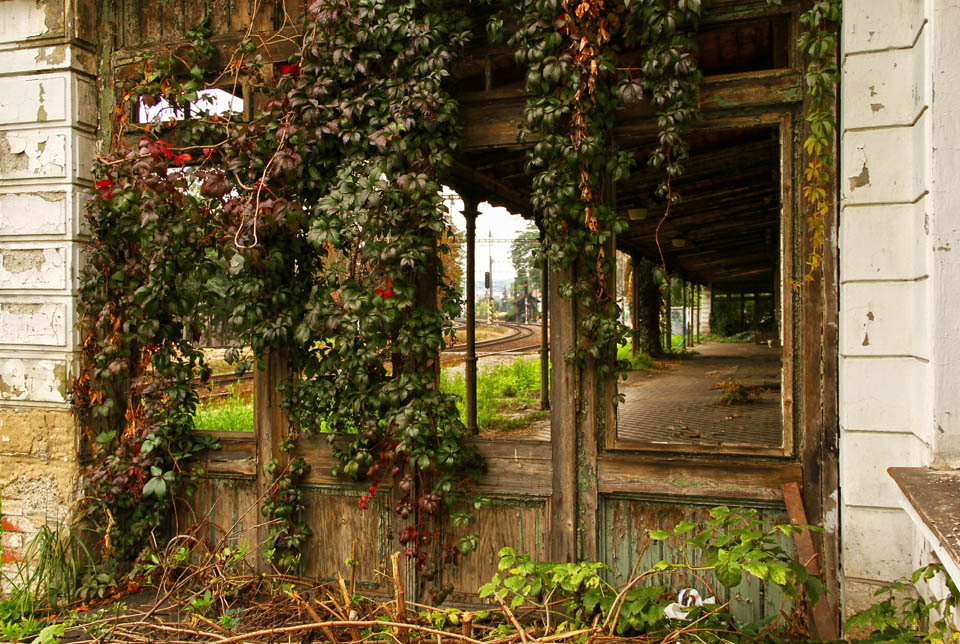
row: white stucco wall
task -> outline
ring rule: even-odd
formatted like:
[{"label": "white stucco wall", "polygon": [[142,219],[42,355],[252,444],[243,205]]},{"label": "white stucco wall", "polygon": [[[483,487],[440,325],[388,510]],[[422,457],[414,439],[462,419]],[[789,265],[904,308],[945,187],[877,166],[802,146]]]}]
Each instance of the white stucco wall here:
[{"label": "white stucco wall", "polygon": [[840,313],[840,457],[842,509],[842,563],[844,602],[847,614],[867,603],[876,585],[909,573],[926,559],[929,548],[900,506],[897,490],[885,471],[891,466],[960,465],[960,373],[950,365],[960,366],[960,257],[954,257],[960,223],[960,77],[956,64],[960,51],[960,8],[949,0],[845,0],[842,46],[841,116]]},{"label": "white stucco wall", "polygon": [[32,532],[42,523],[57,523],[64,518],[74,497],[77,473],[77,436],[67,397],[78,343],[74,324],[78,243],[83,238],[82,207],[92,188],[90,169],[95,148],[96,103],[95,8],[93,0],[1,0],[0,5],[0,493],[2,497],[4,564],[10,565]]}]

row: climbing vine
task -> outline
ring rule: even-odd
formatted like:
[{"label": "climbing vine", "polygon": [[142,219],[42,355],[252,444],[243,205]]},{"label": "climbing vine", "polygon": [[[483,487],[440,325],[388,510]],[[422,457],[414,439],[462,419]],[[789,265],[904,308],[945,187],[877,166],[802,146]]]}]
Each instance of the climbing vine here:
[{"label": "climbing vine", "polygon": [[804,143],[804,149],[809,157],[804,172],[803,197],[808,207],[807,222],[810,250],[803,281],[811,281],[815,273],[822,268],[824,238],[826,222],[835,202],[831,189],[833,169],[835,163],[837,126],[833,106],[839,75],[836,59],[837,43],[835,29],[842,19],[842,0],[819,0],[799,18],[806,29],[802,34],[798,44],[801,51],[810,57],[804,78],[809,104],[805,118],[811,132]]},{"label": "climbing vine", "polygon": [[[198,384],[210,376],[198,341],[208,323],[226,323],[238,344],[226,357],[241,371],[280,360],[291,376],[279,386],[290,429],[261,510],[272,524],[266,551],[279,570],[295,571],[308,536],[300,485],[310,467],[296,454],[299,437],[325,433],[339,462],[333,472],[368,486],[356,505],[361,513],[388,482],[399,492],[394,511],[406,524],[399,539],[425,578],[437,578],[436,563],[451,563],[477,547],[470,526],[483,461],[466,440],[453,399],[438,390],[439,356],[460,303],[439,258],[452,234],[440,191],[459,141],[458,107],[447,82],[472,37],[470,4],[449,0],[339,2],[309,1],[299,52],[283,64],[265,65],[256,55],[257,41],[242,40],[226,65],[219,65],[206,24],[190,31],[191,44],[142,61],[142,73],[124,86],[115,112],[112,151],[97,161],[97,197],[87,215],[92,238],[81,280],[82,370],[74,388],[74,403],[95,463],[86,472],[86,510],[104,529],[104,549],[119,562],[131,561],[192,479],[185,462],[212,442],[192,431]],[[689,152],[681,133],[696,119],[699,83],[694,40],[702,12],[699,0],[542,0],[509,2],[516,59],[526,70],[527,96],[521,134],[531,142],[525,166],[532,179],[532,206],[544,226],[546,259],[569,276],[559,293],[580,300],[579,339],[568,360],[609,373],[625,334],[613,291],[614,237],[627,227],[613,205],[613,185],[630,174],[634,160],[611,138],[616,110],[646,98],[656,107],[658,136],[646,162],[664,173],[657,195],[667,215],[678,197],[672,186]],[[829,23],[839,20],[839,0],[818,2],[803,18],[810,30],[800,42],[812,61],[805,78],[811,98],[805,196],[812,209],[810,229],[815,251],[822,248],[834,124],[829,102],[837,76]],[[236,87],[241,77],[259,99],[248,120],[198,110],[203,88]],[[131,105],[163,103],[172,115],[160,124],[129,124]],[[640,49],[639,68],[619,65],[621,47]],[[503,12],[495,12],[488,33],[495,39],[503,27]],[[454,532],[437,529],[442,519],[453,520]]]},{"label": "climbing vine", "polygon": [[[612,238],[627,228],[613,205],[613,185],[630,174],[634,157],[616,146],[612,138],[614,114],[621,107],[649,98],[657,108],[658,140],[648,157],[648,164],[665,172],[656,195],[664,201],[664,220],[678,197],[672,189],[672,180],[683,173],[682,163],[689,153],[680,131],[696,118],[700,75],[694,56],[693,34],[698,27],[701,10],[700,0],[652,0],[641,2],[568,0],[560,3],[540,2],[517,4],[518,28],[513,38],[517,61],[528,68],[524,136],[538,138],[527,154],[527,172],[533,175],[532,205],[541,217],[545,231],[545,256],[554,267],[569,271],[570,278],[559,287],[565,297],[579,296],[589,303],[579,320],[581,341],[568,358],[578,362],[593,359],[603,374],[614,365],[617,345],[625,340],[627,329],[620,323],[611,280],[615,270]],[[639,68],[618,67],[618,49],[624,45],[641,50],[642,56]]]},{"label": "climbing vine", "polygon": [[[342,476],[370,482],[369,492],[357,501],[362,512],[382,481],[391,478],[401,492],[395,511],[410,524],[401,538],[420,570],[431,567],[428,550],[447,563],[475,549],[476,537],[466,533],[482,461],[464,439],[454,400],[438,391],[439,354],[460,304],[438,258],[450,231],[439,189],[458,139],[457,108],[444,83],[469,36],[467,16],[457,2],[369,2],[355,5],[317,0],[309,4],[301,53],[271,69],[250,56],[256,46],[242,41],[225,74],[244,74],[264,101],[251,121],[193,113],[202,88],[223,83],[224,74],[207,70],[209,30],[200,27],[191,48],[144,62],[142,76],[125,88],[116,112],[117,151],[98,160],[98,197],[91,211],[93,259],[83,277],[85,367],[73,399],[98,455],[88,477],[88,506],[111,526],[120,520],[116,498],[144,518],[122,554],[128,560],[169,507],[171,492],[182,489],[181,463],[203,445],[191,430],[197,396],[194,383],[210,373],[196,344],[204,322],[222,316],[251,357],[235,349],[226,356],[242,370],[282,356],[292,377],[280,385],[292,432],[281,448],[292,453],[300,435],[329,432]],[[297,487],[308,467],[295,457],[284,466],[272,464],[274,483],[262,508],[273,526],[267,549],[279,568],[293,570],[309,532],[299,515],[304,507]],[[150,105],[164,100],[175,115],[157,127],[128,125],[129,104],[139,100]],[[463,533],[443,543],[438,520],[449,513]],[[141,129],[139,148],[124,150],[125,131]]]}]

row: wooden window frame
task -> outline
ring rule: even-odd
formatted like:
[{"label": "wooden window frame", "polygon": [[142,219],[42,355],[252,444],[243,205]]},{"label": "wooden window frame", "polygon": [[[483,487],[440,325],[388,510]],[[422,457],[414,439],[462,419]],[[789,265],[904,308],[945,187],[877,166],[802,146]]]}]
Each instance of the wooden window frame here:
[{"label": "wooden window frame", "polygon": [[755,444],[726,442],[720,445],[700,445],[689,443],[667,443],[618,439],[618,422],[610,423],[605,429],[605,447],[606,451],[693,455],[745,455],[784,458],[795,458],[797,450],[797,432],[800,425],[798,401],[801,393],[798,389],[797,369],[800,359],[796,325],[800,303],[799,297],[792,285],[797,278],[797,267],[802,265],[800,237],[804,230],[797,225],[794,157],[796,136],[794,125],[797,118],[792,110],[766,113],[758,117],[736,117],[716,120],[710,123],[710,129],[733,129],[762,126],[778,128],[780,144],[781,213],[780,220],[780,286],[781,389],[782,441],[779,446],[759,446]]}]

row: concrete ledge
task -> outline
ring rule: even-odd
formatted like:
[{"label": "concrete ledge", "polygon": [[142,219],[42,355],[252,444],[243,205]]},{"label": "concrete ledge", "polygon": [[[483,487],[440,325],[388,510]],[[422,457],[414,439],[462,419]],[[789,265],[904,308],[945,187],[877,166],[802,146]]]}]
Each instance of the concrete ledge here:
[{"label": "concrete ledge", "polygon": [[934,551],[947,573],[955,583],[960,584],[960,470],[939,471],[928,468],[916,468],[897,467],[888,469],[888,474],[896,481],[902,507]]}]

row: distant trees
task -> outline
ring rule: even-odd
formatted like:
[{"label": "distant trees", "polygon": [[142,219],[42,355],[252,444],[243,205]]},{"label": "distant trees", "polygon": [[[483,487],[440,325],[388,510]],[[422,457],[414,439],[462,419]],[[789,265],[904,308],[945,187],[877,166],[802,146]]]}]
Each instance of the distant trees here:
[{"label": "distant trees", "polygon": [[516,273],[512,288],[513,293],[518,296],[523,294],[524,283],[528,285],[530,291],[541,289],[541,273],[536,263],[540,253],[539,232],[535,225],[531,223],[512,241],[510,249],[511,260]]}]

